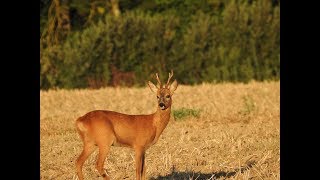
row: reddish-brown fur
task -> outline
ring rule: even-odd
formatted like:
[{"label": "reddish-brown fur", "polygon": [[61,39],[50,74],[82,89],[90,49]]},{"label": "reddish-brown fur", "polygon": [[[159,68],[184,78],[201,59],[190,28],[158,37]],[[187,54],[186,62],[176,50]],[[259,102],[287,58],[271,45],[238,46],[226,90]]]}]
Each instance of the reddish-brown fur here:
[{"label": "reddish-brown fur", "polygon": [[84,144],[83,150],[76,162],[77,174],[80,180],[83,180],[82,167],[85,161],[94,150],[94,146],[98,146],[99,152],[96,167],[100,175],[104,177],[104,179],[109,179],[109,176],[103,171],[103,165],[109,151],[111,145],[128,147],[133,148],[135,152],[136,172],[136,180],[145,179],[145,151],[152,145],[157,142],[159,137],[169,122],[171,109],[172,100],[171,96],[172,96],[177,87],[177,82],[175,81],[170,85],[170,80],[174,73],[169,73],[169,77],[166,85],[162,86],[157,73],[156,75],[159,85],[158,87],[149,81],[148,84],[151,90],[157,93],[158,105],[157,111],[155,113],[148,115],[129,115],[111,111],[98,110],[90,112],[77,119],[76,124],[77,129]]}]

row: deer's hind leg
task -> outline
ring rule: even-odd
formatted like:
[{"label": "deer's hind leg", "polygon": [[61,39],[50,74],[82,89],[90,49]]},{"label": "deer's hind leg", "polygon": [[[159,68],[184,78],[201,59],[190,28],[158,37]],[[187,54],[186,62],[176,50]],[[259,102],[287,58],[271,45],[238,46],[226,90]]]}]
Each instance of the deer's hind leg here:
[{"label": "deer's hind leg", "polygon": [[103,168],[104,166],[105,159],[106,159],[109,152],[110,148],[114,141],[114,137],[113,133],[108,130],[107,130],[102,134],[104,135],[97,136],[96,143],[99,149],[98,157],[96,165],[96,168],[99,173],[104,179],[108,180],[110,179],[106,172]]},{"label": "deer's hind leg", "polygon": [[76,167],[77,173],[79,180],[83,180],[82,168],[84,163],[88,157],[92,154],[95,149],[95,145],[94,142],[86,138],[83,138],[83,143],[84,143],[83,147],[83,151],[82,152],[79,156],[76,162]]}]

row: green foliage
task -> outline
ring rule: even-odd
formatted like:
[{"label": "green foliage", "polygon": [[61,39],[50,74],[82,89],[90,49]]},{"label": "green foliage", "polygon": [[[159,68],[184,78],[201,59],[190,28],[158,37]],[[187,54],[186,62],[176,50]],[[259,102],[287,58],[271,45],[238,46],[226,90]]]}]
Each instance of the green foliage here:
[{"label": "green foliage", "polygon": [[40,0],[40,38],[42,33],[43,33],[43,31],[47,24],[48,15],[48,11],[50,4],[50,0]]},{"label": "green foliage", "polygon": [[253,117],[254,113],[256,109],[256,107],[255,103],[251,97],[246,95],[242,97],[243,101],[243,105],[242,109],[238,112],[240,116],[240,117],[244,123],[249,123],[250,121]]},{"label": "green foliage", "polygon": [[244,96],[243,99],[243,109],[238,113],[244,116],[246,116],[252,113],[255,109],[255,105],[253,99],[249,96]]},{"label": "green foliage", "polygon": [[40,80],[40,86],[45,89],[52,87],[67,88],[83,88],[88,87],[91,83],[95,84],[100,83],[104,84],[109,81],[110,77],[108,64],[109,62],[106,56],[106,43],[104,38],[102,38],[104,32],[103,28],[96,26],[92,26],[82,32],[77,32],[68,38],[65,43],[60,46],[56,46],[44,48],[41,50],[40,59],[41,68],[40,75],[42,77]]},{"label": "green foliage", "polygon": [[111,62],[122,71],[133,71],[136,75],[136,83],[141,85],[145,83],[145,78],[151,73],[158,70],[161,75],[164,70],[166,73],[166,60],[170,58],[171,47],[174,42],[176,27],[177,29],[178,21],[174,16],[164,15],[153,15],[136,12],[128,12],[120,18],[115,18],[107,15],[105,22],[107,31],[106,36],[108,49],[110,52],[109,57],[111,58]]},{"label": "green foliage", "polygon": [[200,110],[184,108],[180,108],[182,109],[173,110],[173,116],[175,120],[182,120],[188,117],[192,117],[199,118],[200,116]]},{"label": "green foliage", "polygon": [[[84,30],[75,31],[60,45],[48,47],[40,42],[40,62],[41,66],[40,75],[40,85],[41,89],[54,88],[74,88],[99,87],[108,85],[112,79],[111,64],[123,72],[133,72],[135,76],[135,84],[144,86],[148,76],[155,72],[159,72],[160,78],[167,77],[168,72],[173,69],[177,80],[182,84],[196,84],[204,81],[217,83],[226,81],[246,83],[253,79],[260,81],[271,79],[276,80],[280,79],[280,5],[274,5],[271,0],[261,1],[230,0],[223,2],[219,0],[184,1],[178,5],[180,1],[164,0],[157,0],[147,5],[143,2],[139,3],[129,3],[119,2],[132,9],[123,13],[117,18],[108,15],[102,20],[97,23],[93,23]],[[176,11],[171,7],[177,5]],[[152,4],[160,5],[155,8]],[[206,3],[210,8],[204,7]]]}]

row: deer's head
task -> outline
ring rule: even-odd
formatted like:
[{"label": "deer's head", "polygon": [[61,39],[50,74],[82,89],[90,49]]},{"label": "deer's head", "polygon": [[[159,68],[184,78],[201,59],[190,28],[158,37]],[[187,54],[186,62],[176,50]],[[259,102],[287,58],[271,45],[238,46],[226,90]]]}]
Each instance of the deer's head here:
[{"label": "deer's head", "polygon": [[150,87],[151,91],[155,92],[157,95],[157,99],[159,108],[162,110],[164,110],[171,106],[172,100],[172,96],[178,85],[176,80],[175,79],[173,83],[170,83],[170,79],[171,79],[173,75],[173,71],[171,69],[171,73],[169,73],[169,76],[166,84],[164,85],[162,85],[162,84],[157,73],[156,74],[156,78],[158,82],[157,86],[152,83],[149,80],[148,85]]}]

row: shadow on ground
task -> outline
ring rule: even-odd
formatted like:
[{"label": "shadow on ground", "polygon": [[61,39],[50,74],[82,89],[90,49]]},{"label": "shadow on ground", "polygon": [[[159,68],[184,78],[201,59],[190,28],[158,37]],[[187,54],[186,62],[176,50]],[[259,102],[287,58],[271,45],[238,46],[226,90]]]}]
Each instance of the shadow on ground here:
[{"label": "shadow on ground", "polygon": [[163,176],[153,177],[149,179],[151,180],[187,180],[192,179],[192,180],[196,179],[201,180],[216,179],[221,178],[225,179],[226,178],[230,178],[236,175],[237,172],[241,172],[241,173],[251,168],[255,163],[256,162],[252,162],[243,167],[228,171],[221,171],[209,173],[194,172],[190,171],[186,172],[177,172],[173,166],[172,171],[170,174]]}]

